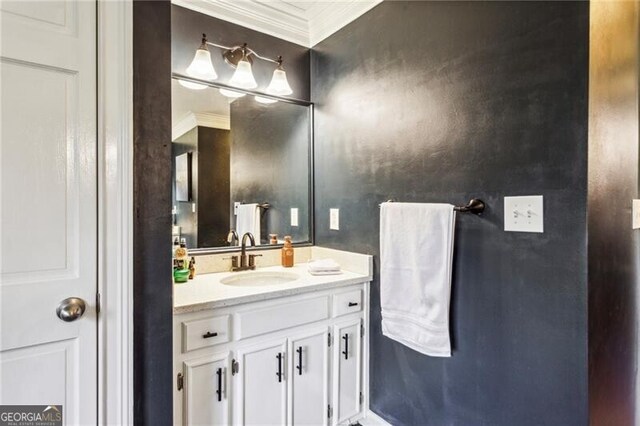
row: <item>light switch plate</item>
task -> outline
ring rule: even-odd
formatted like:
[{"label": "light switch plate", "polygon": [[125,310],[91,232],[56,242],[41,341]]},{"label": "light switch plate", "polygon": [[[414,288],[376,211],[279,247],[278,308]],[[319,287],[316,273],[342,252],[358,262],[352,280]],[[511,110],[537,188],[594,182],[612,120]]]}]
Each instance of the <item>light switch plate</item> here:
[{"label": "light switch plate", "polygon": [[543,218],[544,209],[543,206],[543,196],[518,196],[516,197],[504,197],[504,230],[514,232],[523,232],[544,233]]},{"label": "light switch plate", "polygon": [[640,229],[640,199],[634,199],[632,203],[632,229]]},{"label": "light switch plate", "polygon": [[291,226],[294,227],[298,227],[299,225],[299,221],[298,208],[291,208],[291,214],[290,212],[291,218]]},{"label": "light switch plate", "polygon": [[339,209],[337,208],[331,208],[330,211],[330,229],[333,230],[339,230]]},{"label": "light switch plate", "polygon": [[238,209],[241,204],[240,202],[234,202],[234,215],[238,216],[237,215],[238,213]]}]

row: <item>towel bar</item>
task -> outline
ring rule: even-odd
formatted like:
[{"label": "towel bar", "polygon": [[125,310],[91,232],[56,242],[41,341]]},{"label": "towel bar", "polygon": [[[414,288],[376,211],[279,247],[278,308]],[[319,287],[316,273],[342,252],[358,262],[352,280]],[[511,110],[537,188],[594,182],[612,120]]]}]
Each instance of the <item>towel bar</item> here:
[{"label": "towel bar", "polygon": [[[486,204],[482,200],[473,198],[466,205],[462,206],[454,206],[454,210],[458,212],[464,213],[468,212],[473,214],[480,215],[484,212]],[[386,202],[393,202],[395,201],[390,199]]]}]

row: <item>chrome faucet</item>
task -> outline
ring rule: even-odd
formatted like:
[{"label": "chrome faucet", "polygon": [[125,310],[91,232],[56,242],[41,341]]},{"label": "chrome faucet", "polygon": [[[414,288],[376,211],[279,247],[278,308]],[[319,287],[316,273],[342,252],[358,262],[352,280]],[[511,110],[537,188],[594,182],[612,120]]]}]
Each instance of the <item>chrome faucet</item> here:
[{"label": "chrome faucet", "polygon": [[[231,271],[238,272],[236,271],[254,270],[256,267],[255,262],[255,258],[263,255],[258,254],[246,254],[246,248],[247,238],[248,238],[252,247],[255,247],[255,240],[254,236],[250,232],[246,232],[242,237],[241,242],[241,254],[238,256],[231,256],[232,264]],[[239,256],[239,262],[237,261]]]}]

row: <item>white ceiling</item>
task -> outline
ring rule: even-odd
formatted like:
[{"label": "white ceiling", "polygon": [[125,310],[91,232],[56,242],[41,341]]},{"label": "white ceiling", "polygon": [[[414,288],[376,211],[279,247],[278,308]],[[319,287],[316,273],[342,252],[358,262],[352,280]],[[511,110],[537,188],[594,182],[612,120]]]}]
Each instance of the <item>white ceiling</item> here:
[{"label": "white ceiling", "polygon": [[307,47],[311,47],[348,24],[381,2],[383,0],[171,0],[174,4],[268,34]]}]

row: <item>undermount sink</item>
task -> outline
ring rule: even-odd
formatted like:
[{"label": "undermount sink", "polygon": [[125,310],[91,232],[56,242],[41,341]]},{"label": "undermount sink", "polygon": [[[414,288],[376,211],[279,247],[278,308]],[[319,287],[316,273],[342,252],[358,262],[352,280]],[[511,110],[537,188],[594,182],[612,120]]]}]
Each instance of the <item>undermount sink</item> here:
[{"label": "undermount sink", "polygon": [[223,284],[228,285],[252,287],[274,285],[282,284],[298,280],[299,276],[295,273],[274,271],[270,272],[251,272],[239,273],[236,275],[232,275],[219,281]]}]

